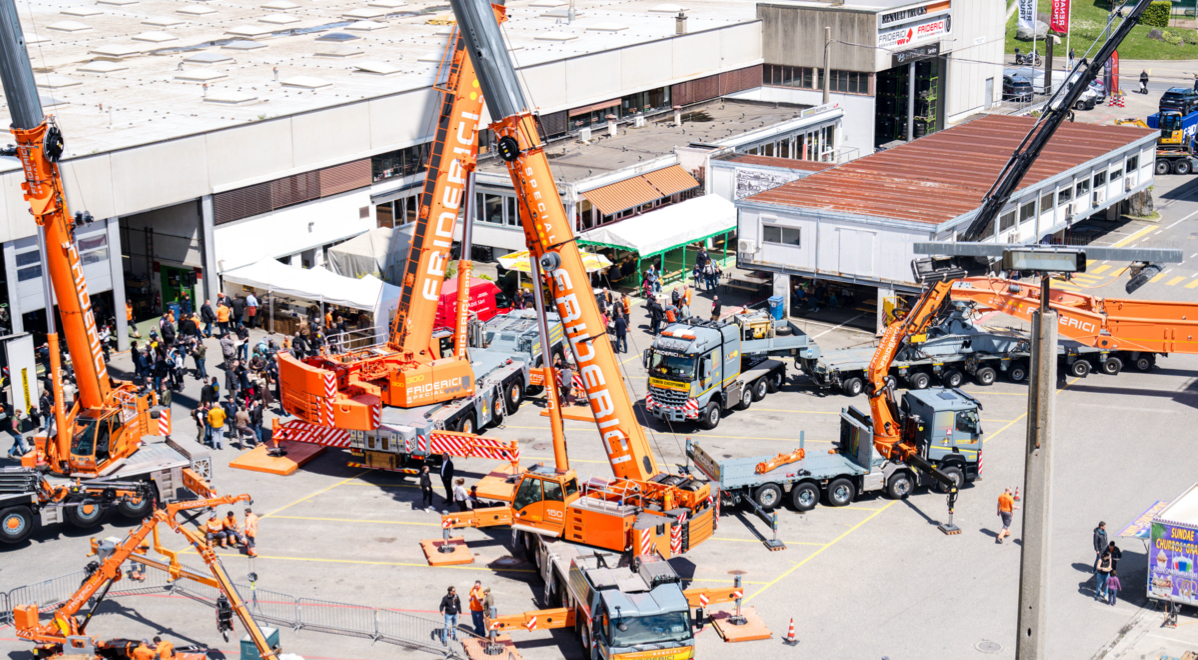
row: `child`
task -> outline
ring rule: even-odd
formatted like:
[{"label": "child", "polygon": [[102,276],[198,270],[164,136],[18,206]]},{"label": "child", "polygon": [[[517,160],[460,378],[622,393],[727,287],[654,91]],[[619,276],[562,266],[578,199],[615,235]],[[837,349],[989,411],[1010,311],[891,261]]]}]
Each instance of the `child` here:
[{"label": "child", "polygon": [[1117,601],[1117,592],[1120,590],[1121,586],[1116,570],[1112,570],[1106,584],[1106,588],[1108,599],[1108,603],[1113,607]]}]

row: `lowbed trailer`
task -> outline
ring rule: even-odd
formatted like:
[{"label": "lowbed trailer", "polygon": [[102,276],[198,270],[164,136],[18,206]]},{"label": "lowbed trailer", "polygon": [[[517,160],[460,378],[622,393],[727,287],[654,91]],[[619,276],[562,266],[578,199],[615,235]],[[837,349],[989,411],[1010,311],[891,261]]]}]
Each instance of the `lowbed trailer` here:
[{"label": "lowbed trailer", "polygon": [[[1027,333],[1017,330],[976,325],[969,317],[972,306],[967,303],[956,303],[957,307],[948,318],[922,336],[914,337],[900,349],[890,369],[890,374],[913,390],[927,389],[936,380],[947,387],[957,387],[963,382],[965,374],[970,374],[978,385],[988,386],[996,381],[999,373],[1004,373],[1013,383],[1027,380],[1030,357],[1030,339]],[[861,394],[868,379],[866,372],[877,348],[869,346],[830,351],[815,358],[796,358],[796,366],[822,389],[837,389],[850,396]],[[1082,377],[1096,369],[1114,376],[1126,363],[1141,364],[1125,351],[1109,351],[1062,339],[1058,344],[1059,373]]]},{"label": "lowbed trailer", "polygon": [[[876,450],[872,442],[872,423],[867,415],[850,406],[842,411],[840,436],[833,452],[807,455],[803,447],[791,454],[717,460],[688,438],[686,456],[719,492],[722,503],[736,505],[750,501],[766,511],[787,503],[800,512],[812,510],[822,497],[829,506],[847,506],[862,493],[881,490],[894,499],[905,497],[918,486],[936,484],[935,479],[905,463],[884,458]],[[978,401],[957,390],[906,392],[902,405],[911,411],[921,457],[955,480],[959,487],[981,476],[982,431],[978,419]]]},{"label": "lowbed trailer", "polygon": [[164,441],[145,444],[112,470],[96,477],[79,479],[54,476],[29,467],[0,468],[0,542],[12,544],[25,540],[36,527],[66,522],[83,530],[99,525],[112,507],[127,518],[140,519],[153,512],[154,501],[165,504],[195,497],[209,497],[213,492],[209,485],[212,474],[210,450],[196,442],[182,438],[171,438]]}]

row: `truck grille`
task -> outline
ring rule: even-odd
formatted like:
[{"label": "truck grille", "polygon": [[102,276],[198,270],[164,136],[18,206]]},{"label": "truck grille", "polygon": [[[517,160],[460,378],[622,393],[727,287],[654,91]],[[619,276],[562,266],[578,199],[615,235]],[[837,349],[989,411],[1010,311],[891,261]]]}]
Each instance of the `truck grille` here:
[{"label": "truck grille", "polygon": [[685,404],[689,397],[689,393],[649,386],[649,389],[655,402],[666,405],[673,406],[681,406]]}]

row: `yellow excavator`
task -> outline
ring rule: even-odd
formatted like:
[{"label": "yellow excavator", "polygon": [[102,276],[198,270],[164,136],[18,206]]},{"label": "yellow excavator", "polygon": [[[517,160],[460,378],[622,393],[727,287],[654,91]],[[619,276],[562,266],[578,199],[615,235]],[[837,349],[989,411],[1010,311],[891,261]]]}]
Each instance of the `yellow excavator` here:
[{"label": "yellow excavator", "polygon": [[1193,170],[1192,158],[1194,154],[1192,140],[1186,137],[1186,117],[1191,118],[1190,125],[1198,123],[1198,112],[1185,117],[1177,110],[1162,110],[1158,114],[1150,116],[1148,121],[1136,118],[1115,119],[1115,125],[1130,125],[1159,131],[1155,161],[1155,171],[1157,175],[1176,174],[1190,174]]}]

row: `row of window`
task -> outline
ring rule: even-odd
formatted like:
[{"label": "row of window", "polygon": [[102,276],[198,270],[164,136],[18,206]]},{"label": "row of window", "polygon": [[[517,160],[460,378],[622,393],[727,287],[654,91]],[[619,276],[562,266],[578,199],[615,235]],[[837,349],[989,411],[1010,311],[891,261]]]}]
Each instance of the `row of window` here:
[{"label": "row of window", "polygon": [[[1075,185],[1063,187],[1055,191],[1048,191],[1041,196],[1039,202],[1040,214],[1046,213],[1055,208],[1066,205],[1075,199],[1088,201],[1092,183],[1094,191],[1108,183],[1108,170],[1103,170],[1085,179],[1077,181]],[[1000,232],[1013,228],[1015,224],[1017,211],[1020,225],[1033,220],[1036,216],[1037,201],[1033,199],[1020,205],[1017,210],[1014,209],[1000,216],[999,227]],[[1109,171],[1109,180],[1112,184],[1123,177],[1124,171],[1133,172],[1138,168],[1138,154],[1127,158],[1125,165]]]},{"label": "row of window", "polygon": [[795,228],[767,225],[763,225],[762,230],[762,239],[763,243],[769,243],[785,245],[797,247],[801,247],[801,229]]},{"label": "row of window", "polygon": [[[770,86],[817,90],[822,88],[820,80],[821,71],[815,68],[784,65],[763,65],[763,85]],[[831,70],[829,77],[829,89],[834,92],[857,94],[869,94],[870,73],[839,70]]]},{"label": "row of window", "polygon": [[374,156],[371,160],[372,172],[372,181],[377,182],[397,177],[403,177],[413,175],[424,171],[427,167],[426,159],[430,148],[430,143],[424,143],[414,146]]},{"label": "row of window", "polygon": [[[76,247],[79,254],[80,261],[83,266],[90,264],[104,261],[109,258],[109,251],[106,233],[100,232],[87,237],[78,238]],[[36,247],[31,250],[15,254],[18,283],[42,277],[42,270],[40,260],[40,252]]]},{"label": "row of window", "polygon": [[780,137],[770,141],[743,148],[743,154],[816,161],[831,161],[835,151],[835,125],[829,125],[800,133]]}]

